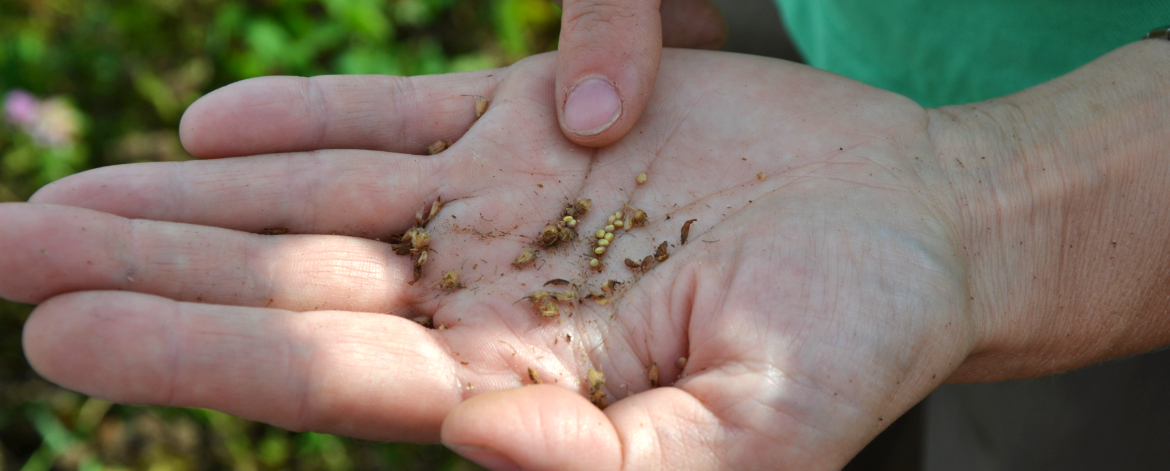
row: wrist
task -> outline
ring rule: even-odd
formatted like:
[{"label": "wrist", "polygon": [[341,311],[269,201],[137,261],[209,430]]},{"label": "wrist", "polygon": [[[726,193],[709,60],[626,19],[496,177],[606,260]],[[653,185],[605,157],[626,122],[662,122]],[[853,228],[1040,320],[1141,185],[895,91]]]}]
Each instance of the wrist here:
[{"label": "wrist", "polygon": [[1170,101],[1170,44],[1143,40],[1121,48],[1061,78],[1007,97],[974,104],[929,110],[931,136],[958,206],[960,246],[969,264],[970,309],[979,340],[974,351],[951,378],[955,381],[988,381],[1040,375],[1074,368],[1113,357],[1147,350],[1170,343],[1170,303],[1164,293],[1170,279],[1170,123],[1165,117]]}]

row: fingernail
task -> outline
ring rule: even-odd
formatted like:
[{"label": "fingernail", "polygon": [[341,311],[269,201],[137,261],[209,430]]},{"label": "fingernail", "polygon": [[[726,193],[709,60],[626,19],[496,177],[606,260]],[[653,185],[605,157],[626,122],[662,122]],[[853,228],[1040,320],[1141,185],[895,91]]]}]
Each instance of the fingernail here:
[{"label": "fingernail", "polygon": [[574,133],[581,135],[592,135],[600,133],[607,129],[620,117],[622,110],[622,104],[621,99],[611,82],[602,78],[593,77],[583,81],[570,91],[564,107],[564,121],[567,128]]},{"label": "fingernail", "polygon": [[479,465],[494,471],[521,471],[520,467],[506,456],[490,448],[478,446],[445,444],[449,449]]}]

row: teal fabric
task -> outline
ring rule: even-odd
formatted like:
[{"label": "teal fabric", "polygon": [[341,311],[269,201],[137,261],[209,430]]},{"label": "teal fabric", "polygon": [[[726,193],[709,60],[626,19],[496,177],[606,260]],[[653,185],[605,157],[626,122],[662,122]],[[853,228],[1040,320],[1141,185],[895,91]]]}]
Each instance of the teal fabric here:
[{"label": "teal fabric", "polygon": [[985,0],[981,1],[913,0],[776,0],[793,41],[808,64],[907,96],[928,107],[973,102],[1006,95],[1060,76],[1125,44],[1140,39],[1148,30],[1170,23],[1170,0]]}]

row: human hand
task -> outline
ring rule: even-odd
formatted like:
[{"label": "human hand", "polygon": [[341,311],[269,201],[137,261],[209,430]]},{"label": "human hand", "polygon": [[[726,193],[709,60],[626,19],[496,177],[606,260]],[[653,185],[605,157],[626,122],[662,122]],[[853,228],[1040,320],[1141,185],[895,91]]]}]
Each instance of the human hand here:
[{"label": "human hand", "polygon": [[639,0],[628,2],[613,2],[593,0],[565,0],[563,4],[562,26],[558,52],[555,93],[557,114],[561,129],[570,141],[584,146],[599,147],[617,142],[635,126],[651,96],[663,47],[718,49],[726,39],[726,28],[720,13],[709,0]]},{"label": "human hand", "polygon": [[[647,114],[627,140],[599,150],[567,143],[553,123],[554,56],[533,57],[504,70],[440,77],[263,78],[226,87],[195,103],[182,122],[184,142],[195,156],[218,157],[268,152],[293,153],[233,159],[107,167],[57,182],[38,193],[28,205],[1,205],[0,293],[11,300],[41,303],[26,325],[24,349],[37,372],[65,387],[119,402],[212,408],[296,430],[315,430],[384,441],[441,441],[486,465],[505,456],[526,469],[654,469],[839,468],[887,424],[941,383],[976,342],[965,302],[967,281],[946,191],[923,179],[936,169],[923,111],[908,100],[809,68],[759,58],[671,51]],[[579,225],[582,237],[544,253],[536,266],[516,270],[510,264],[566,203],[585,197],[594,203]],[[562,303],[558,318],[544,318],[520,298],[557,277],[596,291],[605,279],[623,281],[611,303]],[[441,196],[447,204],[427,227],[433,237],[424,279],[412,285],[412,261],[371,238],[403,232],[415,224],[415,212]],[[648,225],[617,233],[600,274],[588,268],[590,234],[623,205],[646,210]],[[447,151],[428,157],[404,155],[472,124],[471,100],[463,95],[492,96],[489,111]],[[602,412],[586,400],[588,369],[603,371],[609,407]],[[625,267],[624,258],[640,260],[667,240],[670,257],[642,275]],[[435,284],[452,269],[467,287],[447,293]],[[692,218],[689,242],[680,245],[680,228]],[[662,387],[652,388],[648,371],[655,364]],[[530,388],[529,367],[547,384]],[[289,235],[256,235],[272,227],[288,229]],[[434,330],[410,320],[431,315]]]}]

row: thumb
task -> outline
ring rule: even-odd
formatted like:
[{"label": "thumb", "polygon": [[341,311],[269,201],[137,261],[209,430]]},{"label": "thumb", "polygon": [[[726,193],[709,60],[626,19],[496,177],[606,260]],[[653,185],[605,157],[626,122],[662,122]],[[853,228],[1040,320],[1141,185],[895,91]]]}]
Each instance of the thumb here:
[{"label": "thumb", "polygon": [[563,132],[570,140],[580,145],[598,147],[613,143],[629,132],[641,115],[649,98],[659,65],[662,48],[662,27],[658,0],[565,0],[557,62],[556,97],[560,124]]},{"label": "thumb", "polygon": [[[788,439],[754,433],[749,427],[728,427],[695,397],[681,389],[670,387],[656,388],[623,398],[602,411],[576,392],[552,385],[534,385],[515,389],[486,393],[469,399],[452,410],[445,419],[441,431],[441,442],[456,452],[494,471],[513,470],[574,470],[605,471],[653,469],[689,470],[742,469],[777,469],[790,460],[779,461],[777,450],[790,443]],[[806,462],[800,469],[825,469],[824,463],[814,466]]]},{"label": "thumb", "polygon": [[445,419],[441,431],[441,442],[463,456],[494,471],[515,470],[579,470],[602,471],[621,469],[621,446],[614,428],[605,414],[582,396],[560,387],[549,385],[534,385],[515,389],[487,393],[470,398],[451,411]]}]

